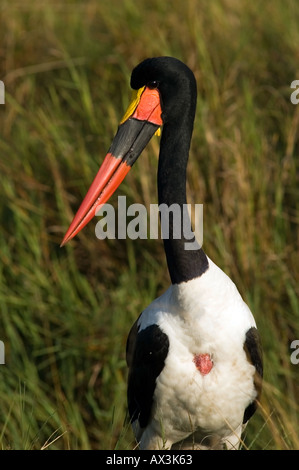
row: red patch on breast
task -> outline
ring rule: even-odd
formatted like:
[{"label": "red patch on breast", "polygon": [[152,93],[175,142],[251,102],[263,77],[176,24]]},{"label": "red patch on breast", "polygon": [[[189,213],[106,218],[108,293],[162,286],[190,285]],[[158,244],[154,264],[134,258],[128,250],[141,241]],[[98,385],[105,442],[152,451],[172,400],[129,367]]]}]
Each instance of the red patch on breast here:
[{"label": "red patch on breast", "polygon": [[211,370],[213,366],[213,363],[209,354],[196,354],[198,355],[194,355],[193,362],[195,363],[196,367],[200,372],[203,375],[207,375]]}]

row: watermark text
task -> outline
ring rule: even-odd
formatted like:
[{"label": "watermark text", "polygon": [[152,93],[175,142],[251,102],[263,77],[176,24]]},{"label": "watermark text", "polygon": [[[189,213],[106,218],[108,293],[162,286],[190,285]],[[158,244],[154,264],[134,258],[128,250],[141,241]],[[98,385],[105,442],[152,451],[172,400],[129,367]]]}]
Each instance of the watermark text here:
[{"label": "watermark text", "polygon": [[5,104],[5,87],[3,81],[0,80],[0,105],[3,104]]},{"label": "watermark text", "polygon": [[299,102],[299,80],[293,80],[290,86],[293,90],[294,89],[296,90],[292,92],[290,96],[290,102],[291,100],[292,104],[297,105]]},{"label": "watermark text", "polygon": [[[158,239],[160,235],[162,239],[171,239],[184,240],[184,250],[197,250],[202,246],[203,240],[203,204],[185,204],[181,205],[174,203],[169,206],[166,204],[150,204],[150,208],[149,215],[144,205],[136,203],[132,204],[127,207],[126,196],[118,196],[118,202],[117,215],[113,206],[109,204],[100,205],[96,210],[96,215],[102,218],[96,225],[95,232],[98,239],[124,239],[128,237],[132,240],[141,239]],[[194,222],[194,231],[192,230],[191,221],[192,215]]]},{"label": "watermark text", "polygon": [[0,365],[6,364],[5,363],[5,347],[4,342],[0,340]]},{"label": "watermark text", "polygon": [[293,340],[290,346],[291,349],[293,349],[295,350],[291,353],[290,360],[292,364],[297,365],[299,364],[299,340]]}]

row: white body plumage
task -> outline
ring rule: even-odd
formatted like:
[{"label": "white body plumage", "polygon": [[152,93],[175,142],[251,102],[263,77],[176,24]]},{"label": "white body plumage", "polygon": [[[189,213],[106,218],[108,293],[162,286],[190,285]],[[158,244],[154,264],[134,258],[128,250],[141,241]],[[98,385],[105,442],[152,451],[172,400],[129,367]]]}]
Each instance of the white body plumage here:
[{"label": "white body plumage", "polygon": [[[255,320],[231,279],[209,259],[209,269],[201,276],[190,281],[170,286],[168,290],[145,309],[138,321],[139,332],[151,325],[155,324],[168,336],[169,348],[163,370],[157,378],[151,418],[146,428],[141,431],[135,421],[135,431],[140,440],[140,448],[169,448],[175,443],[183,440],[192,435],[193,447],[204,446],[208,436],[212,434],[216,447],[220,442],[226,442],[227,447],[238,447],[245,408],[255,399],[257,393],[254,386],[255,367],[248,361],[244,347],[246,333],[251,327],[255,327]],[[194,356],[199,354],[208,354],[213,362],[213,366],[210,372],[204,375],[195,367]]]}]

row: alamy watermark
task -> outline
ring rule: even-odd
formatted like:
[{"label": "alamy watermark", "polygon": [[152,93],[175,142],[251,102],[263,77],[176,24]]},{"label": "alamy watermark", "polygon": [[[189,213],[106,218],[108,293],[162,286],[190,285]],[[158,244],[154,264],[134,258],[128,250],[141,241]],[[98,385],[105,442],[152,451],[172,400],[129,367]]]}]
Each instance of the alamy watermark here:
[{"label": "alamy watermark", "polygon": [[5,87],[3,81],[0,80],[0,105],[3,104],[5,104]]},{"label": "alamy watermark", "polygon": [[292,104],[297,105],[299,102],[299,80],[293,80],[290,86],[293,90],[294,89],[296,90],[292,92],[290,96],[290,102],[291,100]]},{"label": "alamy watermark", "polygon": [[0,365],[6,364],[5,363],[5,347],[4,342],[0,340]]},{"label": "alamy watermark", "polygon": [[[197,250],[202,246],[203,240],[203,204],[185,204],[181,205],[174,203],[169,206],[166,204],[150,204],[150,208],[149,215],[144,205],[137,203],[132,204],[127,207],[126,196],[118,196],[118,202],[117,215],[113,206],[109,204],[100,205],[96,210],[96,215],[102,218],[96,225],[95,232],[98,239],[124,239],[128,237],[133,240],[140,239],[158,239],[160,235],[162,239],[184,239],[184,250]],[[194,230],[192,232],[191,223],[192,214],[194,222]]]},{"label": "alamy watermark", "polygon": [[297,365],[299,364],[299,340],[293,340],[290,346],[291,349],[293,349],[295,350],[291,353],[290,360],[292,364]]}]

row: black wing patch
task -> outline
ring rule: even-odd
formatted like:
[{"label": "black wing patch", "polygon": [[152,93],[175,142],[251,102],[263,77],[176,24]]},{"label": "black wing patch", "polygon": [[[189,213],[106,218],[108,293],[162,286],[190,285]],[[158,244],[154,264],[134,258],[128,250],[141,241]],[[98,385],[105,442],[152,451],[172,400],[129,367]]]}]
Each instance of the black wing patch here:
[{"label": "black wing patch", "polygon": [[245,410],[243,420],[243,425],[247,422],[255,412],[257,408],[257,402],[260,396],[262,388],[263,369],[262,350],[261,342],[260,337],[258,331],[255,327],[252,327],[247,331],[244,345],[244,349],[246,353],[248,361],[252,363],[255,366],[256,370],[254,378],[254,382],[255,388],[257,392],[257,396],[253,402],[249,404]]},{"label": "black wing patch", "polygon": [[[136,321],[130,332],[127,343],[127,361],[130,368],[128,380],[128,388],[127,392],[129,413],[131,422],[134,422],[138,418],[140,427],[143,428],[148,424],[150,417],[153,401],[153,397],[156,385],[156,380],[163,369],[169,348],[169,341],[167,335],[156,325],[152,325],[138,332],[137,322]],[[135,345],[133,344],[135,338]]]}]

